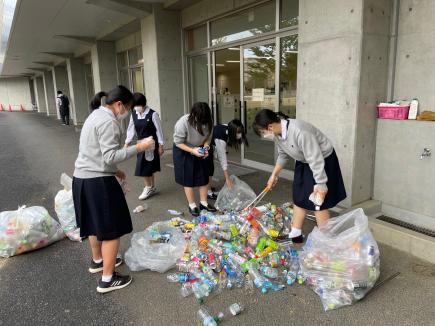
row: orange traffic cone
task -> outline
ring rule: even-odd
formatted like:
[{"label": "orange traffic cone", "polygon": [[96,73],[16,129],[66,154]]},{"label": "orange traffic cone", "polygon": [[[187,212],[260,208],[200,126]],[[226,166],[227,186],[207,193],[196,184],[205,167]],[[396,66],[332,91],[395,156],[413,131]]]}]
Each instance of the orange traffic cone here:
[{"label": "orange traffic cone", "polygon": [[24,108],[22,104],[20,104],[20,112],[25,112]]},{"label": "orange traffic cone", "polygon": [[4,111],[4,109],[3,104],[0,104],[0,111]]},{"label": "orange traffic cone", "polygon": [[12,112],[12,107],[9,103],[9,112]]}]

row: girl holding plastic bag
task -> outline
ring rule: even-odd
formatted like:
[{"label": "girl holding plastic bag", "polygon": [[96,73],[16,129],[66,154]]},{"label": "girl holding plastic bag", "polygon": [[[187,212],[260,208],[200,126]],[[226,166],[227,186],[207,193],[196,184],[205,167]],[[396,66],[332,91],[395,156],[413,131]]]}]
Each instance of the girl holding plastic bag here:
[{"label": "girl holding plastic bag", "polygon": [[[242,143],[248,146],[248,141],[246,137],[246,130],[241,121],[237,119],[234,119],[227,124],[221,124],[214,126],[211,144],[208,158],[207,159],[209,163],[210,185],[211,183],[211,179],[214,173],[214,158],[215,154],[222,168],[227,186],[231,189],[234,186],[227,169],[228,165],[227,158],[227,148],[229,147],[233,148],[237,151]],[[208,194],[208,199],[216,200],[217,195],[209,189]]]},{"label": "girl holding plastic bag", "polygon": [[[82,237],[88,236],[92,254],[92,259],[89,269],[91,273],[103,272],[102,277],[98,284],[97,291],[101,293],[105,293],[128,286],[132,280],[131,276],[116,274],[113,270],[123,262],[117,256],[121,236],[132,231],[132,224],[130,215],[123,191],[116,177],[125,180],[125,173],[117,169],[117,164],[126,160],[143,151],[154,148],[155,144],[152,139],[127,148],[121,147],[121,128],[120,121],[128,117],[133,101],[133,95],[128,89],[119,85],[107,93],[103,92],[96,94],[90,105],[93,111],[86,120],[83,126],[80,137],[79,153],[76,161],[72,189],[77,223]],[[105,105],[101,106],[101,98],[105,98]]]},{"label": "girl holding plastic bag", "polygon": [[308,210],[315,211],[316,220],[318,225],[325,224],[330,217],[328,209],[333,207],[346,198],[346,193],[338,159],[330,141],[322,132],[312,125],[303,121],[289,118],[281,113],[276,113],[266,108],[257,113],[253,125],[254,131],[263,138],[273,140],[278,148],[278,158],[274,169],[266,185],[271,188],[275,186],[278,180],[279,173],[288,162],[288,158],[291,157],[296,160],[294,173],[293,190],[294,214],[291,232],[287,235],[281,237],[281,239],[289,238],[296,243],[301,243],[303,238],[301,229]]}]

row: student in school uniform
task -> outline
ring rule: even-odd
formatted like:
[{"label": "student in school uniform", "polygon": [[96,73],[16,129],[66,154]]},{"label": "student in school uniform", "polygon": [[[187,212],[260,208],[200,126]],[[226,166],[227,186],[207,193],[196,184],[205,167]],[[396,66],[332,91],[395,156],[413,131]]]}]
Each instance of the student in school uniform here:
[{"label": "student in school uniform", "polygon": [[134,109],[132,112],[127,130],[127,134],[125,142],[125,146],[129,146],[136,134],[138,141],[139,142],[148,137],[152,137],[156,143],[152,159],[148,160],[144,152],[138,153],[135,172],[135,176],[144,177],[144,182],[145,186],[139,197],[139,200],[144,200],[155,194],[157,191],[154,174],[161,171],[160,162],[160,157],[164,152],[164,140],[160,118],[157,112],[156,112],[148,106],[146,97],[140,93],[133,93],[134,103]]},{"label": "student in school uniform", "polygon": [[[233,183],[228,172],[227,151],[228,147],[234,148],[237,151],[242,143],[248,146],[248,141],[246,137],[246,130],[241,121],[237,119],[234,119],[227,124],[222,124],[214,126],[213,131],[211,145],[211,149],[207,158],[209,163],[210,183],[211,185],[211,180],[214,173],[214,156],[218,159],[223,171],[226,183],[229,188],[233,188]],[[208,194],[208,199],[216,200],[217,196],[210,188]]]},{"label": "student in school uniform", "polygon": [[[271,188],[275,186],[278,180],[279,173],[288,162],[289,157],[296,159],[294,174],[293,188],[294,216],[290,234],[280,238],[291,238],[293,242],[299,243],[303,242],[302,227],[307,211],[315,211],[316,221],[319,226],[325,224],[330,217],[329,210],[347,197],[338,159],[333,146],[328,138],[319,130],[309,123],[296,119],[289,119],[286,115],[263,109],[257,113],[253,125],[254,131],[260,136],[274,141],[278,148],[278,156],[276,164],[267,184]],[[311,194],[320,198],[321,204],[316,211],[315,205],[309,198]]]},{"label": "student in school uniform", "polygon": [[[189,207],[189,212],[194,216],[199,216],[201,210],[206,210],[212,212],[217,210],[207,202],[207,195],[209,184],[209,163],[207,159],[213,128],[213,123],[210,109],[207,103],[201,102],[197,102],[192,107],[190,113],[183,116],[179,119],[175,125],[173,138],[174,142],[173,151],[173,157],[175,177],[175,181],[179,184],[183,186]],[[199,210],[195,202],[194,188],[199,187],[200,203]]]},{"label": "student in school uniform", "polygon": [[[155,144],[153,138],[124,149],[121,144],[121,130],[120,121],[127,117],[133,104],[133,95],[128,89],[122,86],[118,86],[108,92],[101,92],[96,94],[90,105],[92,112],[86,120],[81,131],[78,157],[75,162],[75,168],[72,189],[77,223],[82,237],[89,237],[89,242],[92,254],[92,258],[89,269],[90,273],[102,272],[102,277],[98,283],[97,292],[104,293],[123,288],[129,285],[132,280],[131,276],[118,274],[113,270],[123,262],[117,255],[120,241],[120,237],[132,231],[132,225],[131,218],[123,191],[116,177],[125,180],[125,173],[117,168],[117,164],[126,160],[143,151],[154,148]],[[101,106],[101,100],[104,96],[106,105]]]}]

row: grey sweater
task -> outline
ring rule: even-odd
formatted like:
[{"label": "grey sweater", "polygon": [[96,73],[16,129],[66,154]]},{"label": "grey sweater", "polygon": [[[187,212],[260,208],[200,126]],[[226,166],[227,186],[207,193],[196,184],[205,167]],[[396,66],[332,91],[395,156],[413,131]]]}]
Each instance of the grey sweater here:
[{"label": "grey sweater", "polygon": [[211,131],[207,133],[205,125],[203,129],[204,131],[204,135],[202,135],[192,126],[188,123],[188,119],[189,115],[188,114],[183,116],[179,119],[175,125],[174,130],[173,140],[175,145],[181,144],[185,144],[190,147],[197,147],[202,146],[205,142],[211,138]]},{"label": "grey sweater", "polygon": [[75,163],[74,177],[85,179],[106,176],[113,176],[117,172],[117,168],[116,164],[128,159],[136,154],[136,150],[135,146],[124,148],[121,147],[121,129],[119,121],[117,121],[112,111],[105,107],[101,107],[92,112],[86,120],[83,126],[80,137],[79,153]]},{"label": "grey sweater", "polygon": [[[308,163],[313,173],[316,184],[326,189],[326,183],[328,179],[324,169],[324,158],[328,157],[334,150],[330,141],[322,132],[312,125],[301,120],[289,119],[289,123],[285,140],[280,137],[275,137],[275,141],[278,147],[278,154],[277,165],[285,166],[288,161],[289,157],[304,163]],[[287,125],[287,120],[281,120],[281,124]]]}]

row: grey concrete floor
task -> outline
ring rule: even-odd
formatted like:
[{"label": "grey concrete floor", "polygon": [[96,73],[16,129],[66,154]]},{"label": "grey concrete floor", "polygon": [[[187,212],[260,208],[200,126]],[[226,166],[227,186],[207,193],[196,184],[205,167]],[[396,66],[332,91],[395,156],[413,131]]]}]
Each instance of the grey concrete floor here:
[{"label": "grey concrete floor", "polygon": [[[75,243],[65,239],[43,249],[7,259],[0,259],[0,325],[198,325],[196,314],[199,307],[193,298],[182,299],[177,285],[166,282],[165,275],[148,271],[133,273],[134,281],[129,288],[102,296],[95,291],[98,276],[88,274],[87,269],[90,258],[87,243]],[[317,295],[305,286],[294,286],[277,293],[248,295],[241,290],[227,291],[220,295],[209,299],[205,305],[213,313],[238,300],[248,307],[243,314],[226,323],[226,325],[317,325],[324,324],[347,325],[434,325],[435,267],[385,245],[381,245],[381,281],[397,271],[400,275],[372,292],[368,297],[353,306],[325,313]],[[53,202],[56,192],[60,189],[59,177],[62,172],[72,173],[74,161],[77,155],[79,135],[72,126],[61,126],[58,121],[36,113],[18,113],[0,112],[0,211],[16,209],[20,205],[43,205],[54,215]],[[168,219],[167,209],[187,210],[182,188],[174,183],[172,169],[166,165],[172,162],[171,155],[167,154],[162,159],[162,172],[157,177],[157,183],[160,193],[146,201],[150,207],[144,214],[132,215],[135,232],[143,230],[154,221]],[[140,203],[136,198],[142,188],[142,180],[133,176],[135,160],[133,159],[119,166],[129,174],[128,181],[133,191],[126,196],[131,210]],[[277,204],[291,199],[291,182],[281,180],[267,199]],[[257,192],[263,187],[268,175],[263,172],[257,172],[243,177]],[[122,252],[128,248],[131,235],[122,238]],[[306,234],[314,225],[308,221],[304,224]],[[120,272],[128,273],[128,268],[122,265]]]}]

